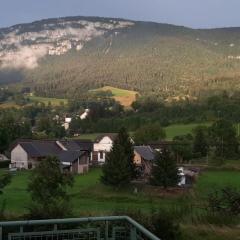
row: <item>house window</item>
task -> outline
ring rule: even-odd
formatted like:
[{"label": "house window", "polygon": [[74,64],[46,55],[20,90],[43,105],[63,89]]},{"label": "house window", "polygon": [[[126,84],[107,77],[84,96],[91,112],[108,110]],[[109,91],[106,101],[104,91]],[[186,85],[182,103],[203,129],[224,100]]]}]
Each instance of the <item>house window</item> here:
[{"label": "house window", "polygon": [[102,150],[99,155],[100,159],[103,159],[104,158],[104,154]]}]

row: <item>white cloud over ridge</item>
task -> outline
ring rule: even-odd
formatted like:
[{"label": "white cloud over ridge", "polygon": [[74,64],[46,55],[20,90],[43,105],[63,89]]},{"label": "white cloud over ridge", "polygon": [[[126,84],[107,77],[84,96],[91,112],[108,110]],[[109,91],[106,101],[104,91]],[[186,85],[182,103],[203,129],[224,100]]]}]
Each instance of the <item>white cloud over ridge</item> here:
[{"label": "white cloud over ridge", "polygon": [[[116,29],[126,28],[135,24],[127,21],[112,21],[104,23],[105,22],[92,22],[83,20],[81,21],[73,21],[61,22],[61,28],[59,23],[54,26],[52,23],[43,25],[44,29],[38,32],[34,31],[19,33],[21,27],[18,29],[14,29],[4,36],[4,38],[0,40],[0,68],[22,68],[33,69],[38,67],[38,61],[42,58],[48,55],[63,55],[71,49],[75,49],[79,51],[83,48],[84,44],[94,38],[103,35],[108,31]],[[79,27],[75,27],[78,23]],[[74,27],[71,27],[74,23]]]}]

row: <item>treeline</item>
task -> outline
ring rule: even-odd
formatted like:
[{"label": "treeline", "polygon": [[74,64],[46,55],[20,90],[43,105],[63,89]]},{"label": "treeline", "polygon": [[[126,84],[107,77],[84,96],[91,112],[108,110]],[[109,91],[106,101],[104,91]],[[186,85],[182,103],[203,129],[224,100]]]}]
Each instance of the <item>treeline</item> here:
[{"label": "treeline", "polygon": [[[164,102],[163,99],[151,97],[142,97],[132,104],[133,109],[124,111],[121,108],[115,109],[114,114],[111,110],[105,114],[100,114],[103,110],[102,106],[98,105],[94,112],[96,113],[94,118],[90,117],[84,121],[76,118],[74,122],[70,127],[72,131],[76,131],[77,129],[81,129],[81,133],[98,132],[117,132],[120,127],[126,127],[130,131],[134,131],[140,127],[149,123],[158,123],[163,126],[167,126],[171,124],[182,123],[186,123],[212,122],[218,119],[223,118],[229,121],[236,123],[240,122],[240,94],[236,93],[230,96],[226,92],[210,97],[205,100],[191,101],[185,101],[169,103]],[[84,106],[83,102],[75,100],[73,103]]]},{"label": "treeline", "polygon": [[[70,137],[76,134],[102,132],[117,132],[121,127],[125,127],[130,132],[134,132],[145,125],[152,124],[150,125],[158,124],[164,127],[171,124],[184,123],[190,123],[213,122],[220,119],[224,119],[234,123],[240,123],[240,94],[238,93],[231,95],[224,93],[213,96],[205,100],[193,101],[186,101],[167,103],[160,98],[146,97],[140,97],[133,104],[131,109],[125,109],[107,93],[92,93],[82,95],[69,101],[69,103],[64,105],[58,106],[46,105],[42,103],[26,104],[21,108],[17,109],[1,110],[0,114],[1,122],[1,130],[4,134],[4,128],[8,129],[8,117],[12,118],[10,122],[29,125],[29,130],[24,133],[31,133],[31,136],[37,138],[55,138]],[[69,129],[65,131],[63,124],[66,116],[72,118]],[[25,134],[17,133],[8,138],[2,133],[3,140],[7,138],[9,143],[17,137],[21,137]],[[86,109],[91,109],[86,119],[81,120],[80,116]],[[23,97],[23,102],[28,100]],[[2,144],[2,146],[7,146],[8,144]]]}]

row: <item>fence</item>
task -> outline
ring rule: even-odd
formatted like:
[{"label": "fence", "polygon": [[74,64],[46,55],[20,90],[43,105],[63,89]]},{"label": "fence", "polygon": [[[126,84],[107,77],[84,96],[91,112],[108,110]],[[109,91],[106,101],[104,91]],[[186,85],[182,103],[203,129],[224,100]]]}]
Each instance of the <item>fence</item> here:
[{"label": "fence", "polygon": [[6,222],[0,222],[0,240],[96,240],[161,240],[141,225],[129,217],[125,216],[112,216],[110,217],[100,217],[78,218],[69,219],[37,220]]}]

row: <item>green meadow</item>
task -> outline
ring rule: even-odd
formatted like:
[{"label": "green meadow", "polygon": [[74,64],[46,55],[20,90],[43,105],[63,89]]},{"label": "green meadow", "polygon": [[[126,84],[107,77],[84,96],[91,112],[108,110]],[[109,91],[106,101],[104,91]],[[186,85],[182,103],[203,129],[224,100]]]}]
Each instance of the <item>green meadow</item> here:
[{"label": "green meadow", "polygon": [[[149,212],[153,208],[170,207],[182,202],[182,194],[173,194],[161,196],[157,190],[149,186],[145,186],[133,184],[126,189],[118,190],[105,186],[100,183],[101,169],[92,169],[88,174],[75,176],[75,182],[73,188],[69,189],[69,193],[71,196],[74,212],[77,216],[86,213],[106,214],[115,210],[128,209],[141,209],[144,211]],[[18,215],[26,212],[26,208],[30,199],[27,189],[27,187],[31,172],[29,171],[20,171],[13,175],[12,181],[5,189],[3,194],[0,197],[0,202],[5,198],[7,201],[6,211],[10,214]],[[192,191],[197,195],[200,202],[208,193],[215,189],[226,186],[240,187],[240,171],[222,171],[207,171],[202,173]],[[138,194],[134,193],[135,186],[138,190]],[[191,201],[195,201],[198,199],[191,199]]]},{"label": "green meadow", "polygon": [[[71,202],[73,209],[74,217],[89,216],[95,216],[112,215],[118,213],[126,214],[130,211],[140,211],[146,214],[151,213],[153,209],[158,210],[162,209],[180,212],[182,219],[180,224],[183,234],[183,239],[210,240],[230,240],[239,239],[240,233],[240,229],[236,226],[223,225],[221,226],[208,223],[193,223],[191,220],[203,211],[200,207],[204,206],[207,194],[219,188],[230,186],[240,188],[240,172],[223,170],[217,171],[210,170],[202,172],[197,182],[192,189],[180,192],[176,192],[175,190],[163,191],[159,188],[157,189],[150,186],[144,186],[137,184],[132,184],[124,189],[118,190],[105,186],[100,183],[101,169],[92,169],[88,174],[75,176],[75,182],[73,187],[68,190],[71,197]],[[5,189],[3,194],[0,197],[0,207],[3,200],[6,199],[6,207],[5,212],[10,218],[15,219],[27,212],[27,207],[30,201],[30,197],[27,188],[31,173],[30,171],[20,171],[13,175],[12,181]],[[136,187],[138,189],[138,193],[133,192]],[[1,169],[0,174],[4,171]]]},{"label": "green meadow", "polygon": [[28,98],[29,98],[31,102],[36,102],[45,103],[43,104],[48,105],[50,102],[52,106],[60,106],[62,104],[66,105],[68,102],[68,100],[66,99],[50,98],[42,97],[32,96],[28,96]]}]

